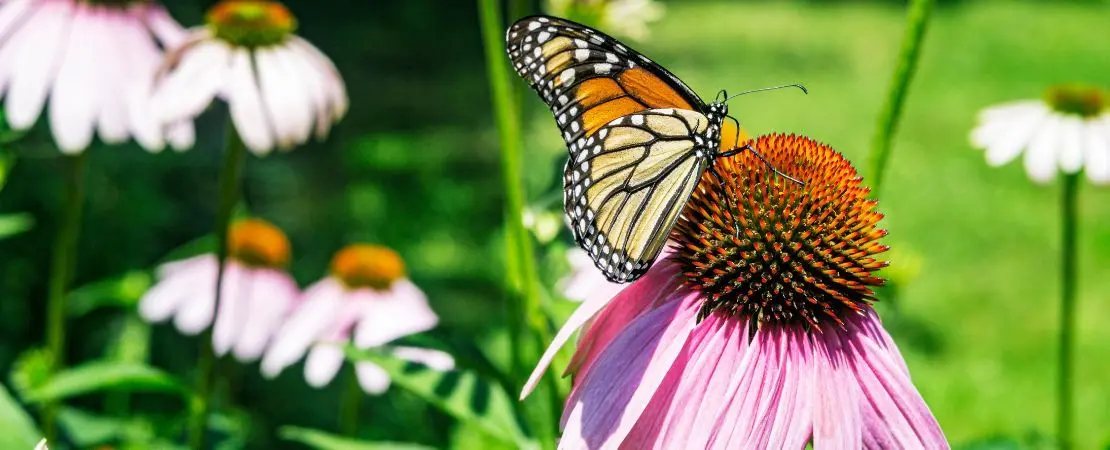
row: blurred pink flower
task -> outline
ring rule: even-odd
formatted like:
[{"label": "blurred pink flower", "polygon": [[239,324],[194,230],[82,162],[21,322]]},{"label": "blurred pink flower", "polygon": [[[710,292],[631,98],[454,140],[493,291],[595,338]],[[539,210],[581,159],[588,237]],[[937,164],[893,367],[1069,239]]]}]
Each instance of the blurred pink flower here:
[{"label": "blurred pink flower", "polygon": [[[803,449],[811,441],[815,449],[901,448],[949,448],[940,427],[912,383],[907,365],[869,304],[874,298],[870,287],[883,283],[870,273],[886,265],[872,256],[887,249],[876,240],[886,234],[875,225],[882,218],[850,164],[832,149],[802,137],[771,135],[754,142],[773,167],[806,183],[791,183],[772,173],[762,161],[748,153],[716,162],[724,181],[707,175],[692,197],[673,232],[674,252],[656,262],[646,275],[610,300],[601,296],[584,302],[559,332],[526,385],[522,397],[532,390],[558,350],[579,327],[586,326],[567,371],[574,374],[574,385],[563,411],[561,448],[746,448]],[[735,196],[722,194],[727,187]]]},{"label": "blurred pink flower", "polygon": [[64,153],[79,153],[89,146],[95,133],[106,143],[121,143],[132,137],[147,150],[158,151],[164,147],[166,138],[174,148],[184,149],[194,144],[193,124],[187,120],[167,121],[165,127],[147,112],[150,81],[162,59],[162,46],[174,45],[184,40],[184,31],[158,3],[145,1],[121,2],[110,4],[71,0],[9,0],[0,4],[0,93],[4,98],[4,111],[9,125],[18,131],[30,128],[36,121],[49,98],[49,122],[57,145]]},{"label": "blurred pink flower", "polygon": [[227,102],[236,131],[248,148],[258,155],[268,154],[275,147],[287,150],[307,141],[315,129],[316,138],[325,138],[333,123],[345,115],[349,105],[345,85],[337,69],[327,57],[306,40],[293,34],[296,22],[283,5],[267,1],[223,1],[209,12],[207,26],[192,29],[185,43],[170,52],[163,72],[156,79],[154,102],[158,117],[168,123],[196,118],[216,97]]},{"label": "blurred pink flower", "polygon": [[275,227],[259,220],[246,220],[234,224],[229,237],[229,258],[224,272],[218,311],[215,302],[215,289],[218,266],[216,254],[206,254],[165,264],[158,269],[159,282],[144,295],[139,304],[140,315],[149,322],[162,322],[172,318],[176,327],[184,334],[195,335],[208,328],[216,319],[211,339],[216,355],[223,355],[230,351],[242,362],[254,361],[261,356],[272,336],[299,295],[298,287],[290,275],[281,268],[288,262],[289,248],[287,238]]},{"label": "blurred pink flower", "polygon": [[[261,370],[265,377],[274,377],[307,353],[305,365],[305,379],[312,387],[323,387],[333,379],[341,367],[345,358],[341,345],[352,340],[360,349],[381,347],[399,338],[431,329],[438,323],[438,317],[430,308],[422,291],[404,276],[403,263],[396,253],[386,248],[366,245],[352,245],[338,252],[332,264],[333,275],[324,278],[307,289],[302,302],[276,334],[275,339],[263,358]],[[453,369],[453,359],[444,352],[422,348],[391,346],[387,351],[400,358],[421,363],[438,370]],[[381,367],[369,362],[358,362],[355,367],[357,378],[364,391],[378,395],[387,390],[390,383],[388,375]]]}]

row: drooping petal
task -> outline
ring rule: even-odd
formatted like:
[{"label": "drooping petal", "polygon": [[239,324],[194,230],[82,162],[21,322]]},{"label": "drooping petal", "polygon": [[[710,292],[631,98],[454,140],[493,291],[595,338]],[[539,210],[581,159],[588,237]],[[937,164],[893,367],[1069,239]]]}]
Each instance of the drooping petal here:
[{"label": "drooping petal", "polygon": [[97,62],[98,52],[93,50],[104,48],[105,40],[112,31],[99,26],[105,15],[102,11],[79,4],[75,9],[71,32],[67,37],[67,41],[63,51],[66,56],[59,69],[58,74],[49,99],[49,123],[59,149],[66,153],[75,153],[85,149],[92,142],[97,106],[100,99],[100,75],[102,68]]},{"label": "drooping petal", "polygon": [[232,54],[229,46],[218,40],[203,40],[179,49],[174,53],[167,55],[167,59],[180,58],[176,67],[171,70],[154,86],[154,107],[161,121],[167,123],[193,119],[209,106],[228,80]]},{"label": "drooping petal", "polygon": [[[147,322],[161,322],[170,318],[175,314],[185,301],[189,299],[195,288],[196,279],[207,275],[207,260],[211,259],[211,255],[202,255],[185,260],[173,262],[159,267],[159,281],[144,294],[139,303],[139,313]],[[201,266],[194,270],[190,270],[196,266]]]},{"label": "drooping petal", "polygon": [[380,346],[399,338],[431,329],[438,323],[438,317],[431,309],[423,292],[410,281],[406,279],[401,279],[394,282],[389,293],[367,302],[367,309],[355,332],[355,343],[362,348],[368,348]]},{"label": "drooping petal", "polygon": [[256,155],[263,156],[269,153],[275,145],[275,138],[273,126],[268,117],[262,100],[252,59],[251,50],[243,48],[236,48],[233,53],[227,88],[223,91],[230,108],[231,116],[236,130],[243,143]]},{"label": "drooping petal", "polygon": [[1060,169],[1069,174],[1077,173],[1083,166],[1083,144],[1084,121],[1077,117],[1067,116],[1062,118],[1058,145],[1059,163]]},{"label": "drooping petal", "polygon": [[189,120],[168,124],[165,131],[167,140],[175,151],[181,152],[193,147],[195,143],[195,128],[193,122]]},{"label": "drooping petal", "polygon": [[226,264],[221,282],[220,297],[212,336],[214,352],[218,356],[222,356],[228,352],[235,343],[244,327],[250,314],[249,303],[250,291],[255,283],[255,270],[244,266],[230,259]]},{"label": "drooping petal", "polygon": [[843,345],[840,334],[827,328],[819,335],[814,335],[811,340],[815,345],[813,354],[815,391],[813,425],[813,440],[815,449],[853,449],[860,448],[862,440],[862,421],[860,403],[862,399],[858,382],[852,374],[851,362],[846,354],[852,350]]},{"label": "drooping petal", "polygon": [[[150,37],[137,34],[131,38],[121,40],[121,50],[128,58],[128,79],[125,90],[124,98],[130,134],[140,146],[151,152],[160,152],[165,145],[161,122],[154,110],[152,92],[155,73],[161,61],[162,55]],[[131,33],[142,33],[142,29],[133,29]]]},{"label": "drooping petal", "polygon": [[34,13],[42,4],[36,0],[12,0],[5,3],[0,8],[0,94],[6,92],[10,84],[10,80],[13,73],[17,68],[16,56],[19,49],[19,45],[11,45],[12,41],[19,42],[20,33],[27,33],[24,26],[28,19],[34,17]]},{"label": "drooping petal", "polygon": [[1084,133],[1085,143],[1085,170],[1089,179],[1096,184],[1104,184],[1110,181],[1110,118],[1103,119],[1087,123]]},{"label": "drooping petal", "polygon": [[1025,156],[1024,163],[1027,173],[1034,182],[1047,183],[1053,179],[1058,169],[1057,162],[1057,151],[1062,124],[1062,119],[1056,115],[1049,115],[1035,133],[1032,138]]},{"label": "drooping petal", "polygon": [[325,386],[330,383],[342,366],[344,359],[344,354],[341,348],[335,343],[320,343],[315,345],[310,349],[305,362],[305,378],[307,383],[313,387],[320,388]]},{"label": "drooping petal", "polygon": [[304,294],[301,302],[275,334],[273,342],[265,353],[261,365],[262,374],[269,378],[275,377],[285,368],[300,359],[311,345],[324,337],[330,330],[343,306],[344,296],[343,287],[333,278],[328,277],[309,287]]},{"label": "drooping petal", "polygon": [[311,133],[312,126],[311,105],[304,90],[297,69],[286,64],[286,54],[292,51],[281,47],[259,49],[255,54],[261,94],[276,134],[279,148],[290,149],[296,145],[304,142]]},{"label": "drooping petal", "polygon": [[296,284],[286,273],[273,269],[259,269],[254,272],[248,296],[248,316],[233,349],[233,353],[237,359],[243,362],[253,361],[259,358],[294,302],[299,293]]},{"label": "drooping petal", "polygon": [[62,62],[64,48],[70,29],[74,6],[67,2],[44,2],[35,13],[9,42],[8,46],[17,46],[11,82],[5,101],[5,110],[9,124],[16,129],[26,129],[32,126],[43,109],[50,86],[54,82],[58,68]]},{"label": "drooping petal", "polygon": [[111,144],[125,143],[129,136],[128,114],[126,101],[130,84],[125,82],[130,75],[128,70],[144,68],[133,63],[130,59],[135,56],[130,52],[122,50],[128,48],[127,41],[134,39],[133,31],[141,31],[135,20],[117,14],[108,14],[100,24],[107,29],[103,36],[106,50],[100,52],[98,88],[101,96],[98,107],[97,131],[102,141]]},{"label": "drooping petal", "polygon": [[329,113],[325,121],[317,121],[316,130],[318,138],[325,138],[333,122],[338,120],[344,116],[348,108],[348,99],[345,85],[339,72],[331,61],[313,45],[302,38],[293,35],[289,40],[289,48],[295,51],[312,64],[314,72],[320,73],[319,79],[327,95],[326,109]]},{"label": "drooping petal", "polygon": [[356,376],[360,386],[365,392],[375,395],[379,395],[387,391],[390,385],[390,379],[387,372],[379,366],[375,364],[367,362],[360,362],[355,365]]},{"label": "drooping petal", "polygon": [[565,430],[559,448],[590,448],[615,446],[624,440],[640,417],[681,351],[694,327],[698,307],[697,294],[684,292],[633,322],[599,355],[593,369],[588,372],[574,389],[567,402],[568,406],[564,414]]},{"label": "drooping petal", "polygon": [[213,321],[215,306],[215,293],[218,262],[215,257],[205,259],[190,267],[189,271],[195,271],[194,278],[194,283],[190,288],[192,292],[183,302],[182,306],[176,315],[174,322],[179,331],[188,335],[194,335],[199,333],[210,326]]},{"label": "drooping petal", "polygon": [[414,347],[398,346],[391,349],[391,353],[395,356],[405,360],[422,364],[432,369],[440,371],[445,371],[452,370],[455,366],[453,357],[447,353],[442,351],[431,349]]},{"label": "drooping petal", "polygon": [[175,20],[171,17],[164,7],[159,4],[153,3],[145,3],[147,4],[133,5],[134,8],[143,8],[144,22],[153,34],[165,48],[173,48],[184,42],[188,39],[188,32]]},{"label": "drooping petal", "polygon": [[1029,144],[1033,134],[1050,113],[1048,109],[1037,102],[1037,105],[1028,107],[1028,111],[1023,111],[1015,117],[1009,118],[1002,118],[986,123],[976,130],[978,137],[973,133],[973,141],[979,140],[975,146],[985,148],[987,164],[994,166],[1000,166],[1009,162],[1018,156]]}]

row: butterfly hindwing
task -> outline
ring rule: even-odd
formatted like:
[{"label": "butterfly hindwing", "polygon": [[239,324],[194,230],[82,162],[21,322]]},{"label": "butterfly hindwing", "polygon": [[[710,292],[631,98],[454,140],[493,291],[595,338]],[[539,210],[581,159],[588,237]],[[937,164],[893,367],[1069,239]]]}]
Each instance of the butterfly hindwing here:
[{"label": "butterfly hindwing", "polygon": [[670,230],[709,162],[706,142],[698,138],[705,133],[709,121],[703,114],[690,110],[668,108],[649,110],[615,119],[586,139],[584,149],[568,161],[564,178],[565,209],[577,243],[588,252],[609,279],[622,282],[636,279],[647,270],[663,248]]}]

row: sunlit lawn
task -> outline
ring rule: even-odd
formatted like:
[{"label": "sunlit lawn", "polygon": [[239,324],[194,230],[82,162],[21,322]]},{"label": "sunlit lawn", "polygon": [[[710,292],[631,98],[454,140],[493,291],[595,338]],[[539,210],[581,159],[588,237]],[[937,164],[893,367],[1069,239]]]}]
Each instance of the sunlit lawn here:
[{"label": "sunlit lawn", "polygon": [[[1056,186],[1032,186],[1017,161],[1001,169],[990,169],[966,141],[978,109],[1002,101],[1039,96],[1046,86],[1065,81],[1110,81],[1110,43],[1105,34],[1107,14],[1105,7],[1003,2],[975,2],[971,5],[938,8],[925,45],[924,58],[912,89],[879,207],[887,214],[893,266],[920,264],[920,270],[899,292],[900,319],[887,321],[907,358],[917,384],[954,444],[997,435],[1016,437],[1054,434],[1054,413],[1059,230]],[[753,132],[780,131],[802,133],[834,145],[862,167],[902,33],[902,9],[874,4],[815,5],[722,2],[718,4],[672,3],[649,42],[637,46],[710,98],[721,88],[734,91],[799,81],[811,89],[808,97],[792,90],[736,98],[729,106]],[[1110,193],[1084,187],[1082,195],[1080,318],[1076,417],[1079,449],[1110,443],[1110,327],[1105,327],[1110,305]],[[552,128],[546,115],[534,114],[534,129]]]}]

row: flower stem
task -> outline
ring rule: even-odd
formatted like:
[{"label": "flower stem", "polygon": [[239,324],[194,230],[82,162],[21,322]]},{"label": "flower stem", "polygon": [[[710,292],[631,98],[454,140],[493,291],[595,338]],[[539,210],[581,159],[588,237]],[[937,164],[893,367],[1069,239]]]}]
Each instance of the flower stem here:
[{"label": "flower stem", "polygon": [[909,85],[916,70],[922,44],[933,6],[935,0],[912,0],[907,18],[907,23],[897,66],[882,110],[879,116],[876,130],[872,143],[867,174],[872,178],[873,193],[878,193],[883,179],[883,173],[890,155],[891,145],[905,101]]},{"label": "flower stem", "polygon": [[[508,314],[512,352],[511,376],[518,390],[522,386],[549,337],[548,324],[540,302],[539,283],[535,265],[533,244],[523,223],[525,196],[521,123],[513,83],[504,49],[504,32],[500,0],[478,0],[478,6],[492,99],[502,156],[502,174],[507,199],[506,212],[506,272],[510,293],[506,306]],[[543,445],[553,444],[557,421],[553,420],[560,404],[537,405],[525,413]],[[547,388],[555,389],[554,378],[546,377]]]},{"label": "flower stem", "polygon": [[359,414],[364,393],[359,385],[357,375],[354,367],[351,367],[346,376],[346,383],[344,395],[340,399],[339,412],[340,424],[340,432],[345,436],[352,437],[356,437],[358,426]]},{"label": "flower stem", "polygon": [[[219,195],[216,216],[215,232],[217,236],[217,244],[218,266],[213,311],[219,311],[219,304],[221,300],[221,289],[227,258],[227,238],[234,207],[239,200],[242,169],[245,161],[246,148],[230,124],[224,155],[224,164],[219,176]],[[198,361],[197,389],[195,402],[191,411],[189,437],[190,449],[197,450],[204,448],[213,383],[215,358],[211,341],[211,330],[202,333],[201,352]]]},{"label": "flower stem", "polygon": [[[64,366],[66,347],[66,328],[67,296],[70,283],[73,277],[76,259],[76,246],[80,230],[84,197],[84,178],[87,161],[87,155],[83,152],[65,159],[69,167],[69,172],[66,187],[64,216],[54,244],[49,279],[46,333],[47,344],[51,358],[51,373],[56,372]],[[58,404],[51,402],[44,405],[42,416],[44,435],[50,442],[56,442],[57,435],[56,418]]]},{"label": "flower stem", "polygon": [[1062,224],[1061,277],[1061,306],[1059,332],[1057,412],[1057,431],[1060,448],[1065,450],[1071,448],[1072,427],[1073,375],[1075,323],[1075,306],[1077,271],[1077,253],[1076,240],[1078,216],[1078,189],[1080,174],[1065,174],[1061,200]]}]

